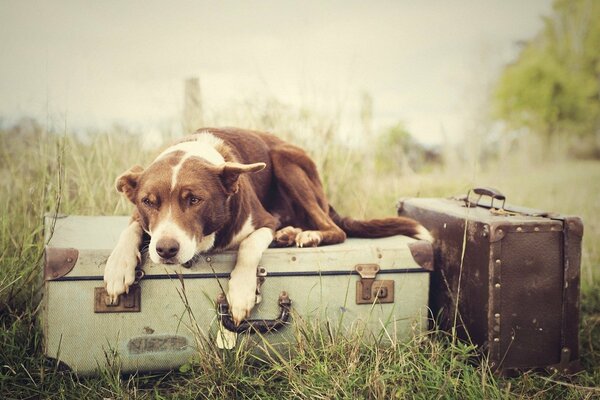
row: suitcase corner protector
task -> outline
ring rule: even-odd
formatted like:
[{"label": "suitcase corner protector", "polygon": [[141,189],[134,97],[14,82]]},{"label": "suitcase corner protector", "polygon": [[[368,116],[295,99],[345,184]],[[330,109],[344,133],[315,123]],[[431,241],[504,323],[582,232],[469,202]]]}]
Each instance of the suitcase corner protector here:
[{"label": "suitcase corner protector", "polygon": [[582,238],[584,233],[584,226],[583,221],[580,217],[576,216],[566,216],[564,219],[564,226],[567,231],[572,234]]},{"label": "suitcase corner protector", "polygon": [[416,263],[424,269],[431,272],[434,271],[434,258],[433,247],[431,243],[425,240],[420,240],[408,244],[409,249],[413,258]]},{"label": "suitcase corner protector", "polygon": [[69,273],[74,267],[77,261],[79,254],[78,250],[74,248],[64,248],[46,247],[44,258],[44,280],[49,281],[63,277]]}]

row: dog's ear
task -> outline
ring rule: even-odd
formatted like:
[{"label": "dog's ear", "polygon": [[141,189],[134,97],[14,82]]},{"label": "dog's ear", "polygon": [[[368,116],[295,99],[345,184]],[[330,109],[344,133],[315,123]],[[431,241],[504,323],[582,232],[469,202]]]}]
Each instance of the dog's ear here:
[{"label": "dog's ear", "polygon": [[241,174],[260,171],[267,167],[265,163],[242,164],[233,162],[226,162],[222,167],[219,176],[227,194],[232,195],[236,193],[239,189],[239,178]]},{"label": "dog's ear", "polygon": [[135,203],[135,197],[137,190],[139,179],[144,170],[141,166],[135,165],[117,178],[115,183],[117,191],[122,193],[133,203]]}]

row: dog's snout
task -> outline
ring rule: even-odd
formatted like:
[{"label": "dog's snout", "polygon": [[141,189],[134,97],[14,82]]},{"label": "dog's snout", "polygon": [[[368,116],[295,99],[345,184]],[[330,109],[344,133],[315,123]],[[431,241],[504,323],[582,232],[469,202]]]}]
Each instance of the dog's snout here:
[{"label": "dog's snout", "polygon": [[156,251],[160,257],[167,260],[172,258],[176,256],[179,251],[179,243],[175,240],[171,238],[161,238],[157,243],[156,247]]}]

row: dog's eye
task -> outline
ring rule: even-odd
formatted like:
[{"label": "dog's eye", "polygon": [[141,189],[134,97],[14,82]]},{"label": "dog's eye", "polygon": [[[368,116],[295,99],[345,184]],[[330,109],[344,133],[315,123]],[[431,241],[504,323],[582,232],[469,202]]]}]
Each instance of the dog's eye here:
[{"label": "dog's eye", "polygon": [[195,196],[190,196],[188,200],[190,205],[196,205],[200,203],[201,201],[201,199]]},{"label": "dog's eye", "polygon": [[142,201],[143,204],[148,207],[153,207],[154,205],[150,199],[148,198],[143,198]]}]

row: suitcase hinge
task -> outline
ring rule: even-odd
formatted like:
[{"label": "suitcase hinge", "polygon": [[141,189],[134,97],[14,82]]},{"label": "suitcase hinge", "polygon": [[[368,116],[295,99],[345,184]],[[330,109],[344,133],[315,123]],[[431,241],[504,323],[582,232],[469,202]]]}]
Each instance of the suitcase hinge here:
[{"label": "suitcase hinge", "polygon": [[267,274],[267,270],[263,267],[262,266],[257,269],[257,281],[256,294],[256,298],[255,303],[258,304],[262,302],[262,298],[261,289],[263,283],[265,282]]},{"label": "suitcase hinge", "polygon": [[356,303],[359,304],[386,303],[393,303],[394,299],[394,280],[376,280],[375,278],[380,269],[380,267],[376,264],[359,264],[355,266],[355,271],[360,275],[361,279],[356,284]]}]

